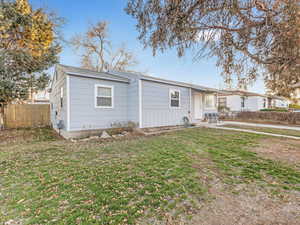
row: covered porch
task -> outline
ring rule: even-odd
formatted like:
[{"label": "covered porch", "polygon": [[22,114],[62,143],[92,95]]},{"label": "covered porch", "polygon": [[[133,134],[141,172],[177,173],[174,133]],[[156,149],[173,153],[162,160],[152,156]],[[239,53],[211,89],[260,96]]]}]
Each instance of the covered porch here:
[{"label": "covered porch", "polygon": [[197,88],[198,89],[195,88],[191,89],[191,102],[190,119],[192,123],[198,123],[202,122],[205,118],[205,114],[210,113],[216,113],[218,112],[217,103],[217,95],[218,91],[216,90],[204,90]]}]

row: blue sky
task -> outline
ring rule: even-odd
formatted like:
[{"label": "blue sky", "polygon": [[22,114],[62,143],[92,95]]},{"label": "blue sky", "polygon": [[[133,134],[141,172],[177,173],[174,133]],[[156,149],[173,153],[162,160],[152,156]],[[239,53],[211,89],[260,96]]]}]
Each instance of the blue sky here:
[{"label": "blue sky", "polygon": [[[220,88],[224,87],[224,83],[220,74],[220,70],[215,65],[215,59],[201,59],[198,61],[193,61],[193,55],[190,51],[183,58],[178,58],[175,50],[170,50],[163,53],[159,53],[154,57],[150,48],[144,49],[138,38],[138,33],[135,27],[136,21],[126,14],[124,10],[127,0],[88,0],[84,1],[78,0],[28,0],[35,7],[41,7],[46,8],[51,11],[55,11],[60,16],[66,19],[66,23],[62,30],[65,39],[68,40],[75,34],[85,32],[90,23],[95,23],[101,20],[109,21],[110,38],[115,46],[119,46],[124,42],[128,49],[134,52],[139,63],[134,69],[158,77],[180,81],[189,82],[216,88]],[[60,58],[60,63],[75,66],[80,66],[80,56],[69,46],[65,43]],[[263,82],[259,81],[248,90],[264,93],[264,87]]]}]

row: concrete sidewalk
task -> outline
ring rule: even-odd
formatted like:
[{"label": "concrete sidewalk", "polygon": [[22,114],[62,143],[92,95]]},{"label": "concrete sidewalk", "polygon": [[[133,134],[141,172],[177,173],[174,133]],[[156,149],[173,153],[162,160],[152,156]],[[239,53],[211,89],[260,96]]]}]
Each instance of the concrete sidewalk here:
[{"label": "concrete sidewalk", "polygon": [[[270,133],[263,132],[246,129],[238,128],[222,127],[222,126],[227,124],[230,125],[240,125],[258,127],[266,127],[271,128],[284,129],[295,130],[300,132],[300,128],[296,127],[282,126],[272,125],[264,124],[260,124],[246,123],[226,121],[227,122],[222,122],[215,124],[204,123],[200,123],[199,122],[198,127],[202,127],[218,129],[235,131],[251,133],[277,137],[293,139],[298,140],[300,140],[300,137],[285,135]],[[256,126],[259,125],[261,126]]]},{"label": "concrete sidewalk", "polygon": [[270,133],[261,132],[252,130],[242,129],[236,128],[232,128],[217,126],[212,126],[211,128],[227,130],[229,130],[243,132],[258,134],[270,136],[285,138],[300,140],[300,137],[285,135]]},{"label": "concrete sidewalk", "polygon": [[300,132],[300,127],[288,126],[280,125],[264,124],[253,123],[241,122],[227,121],[223,121],[219,123],[218,122],[217,126],[230,125],[236,125],[247,126],[260,127],[273,128],[278,129],[282,129],[295,130]]}]

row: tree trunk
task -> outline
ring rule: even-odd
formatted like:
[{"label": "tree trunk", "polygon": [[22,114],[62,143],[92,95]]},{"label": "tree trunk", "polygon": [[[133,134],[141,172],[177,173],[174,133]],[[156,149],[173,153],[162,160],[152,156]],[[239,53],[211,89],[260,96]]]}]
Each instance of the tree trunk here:
[{"label": "tree trunk", "polygon": [[1,105],[0,103],[0,130],[3,130],[4,128],[4,105]]}]

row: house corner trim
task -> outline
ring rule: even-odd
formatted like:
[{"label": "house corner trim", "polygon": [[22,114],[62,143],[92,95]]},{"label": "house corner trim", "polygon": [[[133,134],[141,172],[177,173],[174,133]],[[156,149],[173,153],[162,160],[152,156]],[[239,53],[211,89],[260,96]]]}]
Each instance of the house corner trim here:
[{"label": "house corner trim", "polygon": [[67,102],[67,131],[70,131],[70,77],[68,74],[66,77],[66,86]]},{"label": "house corner trim", "polygon": [[138,82],[139,99],[139,128],[143,128],[142,115],[142,81],[140,78]]}]

